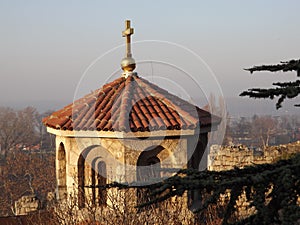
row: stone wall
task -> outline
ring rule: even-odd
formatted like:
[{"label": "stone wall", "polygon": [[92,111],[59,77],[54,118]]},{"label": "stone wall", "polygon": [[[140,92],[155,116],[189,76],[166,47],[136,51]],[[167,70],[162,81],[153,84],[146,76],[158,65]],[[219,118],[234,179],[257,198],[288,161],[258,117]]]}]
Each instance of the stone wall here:
[{"label": "stone wall", "polygon": [[15,202],[15,210],[14,208],[15,214],[16,216],[23,215],[27,215],[30,213],[35,211],[39,209],[39,201],[36,197],[35,195],[28,195],[26,196],[22,196],[19,200]]},{"label": "stone wall", "polygon": [[[215,145],[211,146],[210,153],[208,159],[208,170],[215,171],[229,170],[236,167],[240,168],[257,164],[271,163],[276,161],[280,159],[285,159],[292,154],[300,152],[300,141],[284,145],[274,146],[267,147],[266,149],[257,151],[250,149],[245,146],[232,146],[222,147]],[[235,216],[241,219],[249,216],[256,212],[255,207],[250,205],[252,203],[247,200],[245,192],[243,192],[238,198],[235,205],[236,211]],[[220,196],[220,204],[226,204],[230,198],[230,192],[226,192]],[[298,203],[300,206],[300,196],[298,199]],[[272,191],[271,187],[268,191]]]},{"label": "stone wall", "polygon": [[274,146],[270,146],[263,150],[258,150],[250,149],[245,146],[240,145],[238,146],[228,146],[224,147],[215,145],[211,146],[210,153],[208,159],[208,170],[217,171],[228,170],[232,169],[236,167],[240,168],[257,164],[272,163],[279,159],[284,159],[289,155],[300,151],[300,141],[284,145]]}]

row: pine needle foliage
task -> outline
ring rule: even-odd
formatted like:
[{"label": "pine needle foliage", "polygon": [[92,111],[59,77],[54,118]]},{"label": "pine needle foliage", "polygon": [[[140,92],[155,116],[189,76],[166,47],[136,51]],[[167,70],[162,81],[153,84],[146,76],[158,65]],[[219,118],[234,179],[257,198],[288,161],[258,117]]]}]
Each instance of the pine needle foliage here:
[{"label": "pine needle foliage", "polygon": [[297,71],[297,76],[300,76],[300,59],[294,60],[296,59],[291,59],[293,60],[279,62],[281,63],[280,64],[272,65],[267,65],[253,66],[252,68],[244,69],[252,73],[256,71],[265,71],[276,72],[281,71],[285,72],[290,71]]},{"label": "pine needle foliage", "polygon": [[[278,100],[276,104],[276,109],[282,108],[282,104],[286,98],[292,99],[297,97],[300,93],[300,79],[292,82],[282,82],[284,83],[278,82],[272,84],[276,87],[264,89],[260,88],[252,88],[245,91],[240,94],[240,96],[247,96],[251,98],[266,98],[273,99],[278,96]],[[280,71],[284,72],[291,71],[296,71],[299,78],[300,76],[300,59],[296,60],[293,60],[282,62],[276,65],[267,65],[255,66],[251,68],[245,69],[251,73],[251,74],[256,71],[265,71],[276,72]],[[294,105],[299,107],[299,104]]]},{"label": "pine needle foliage", "polygon": [[[223,224],[296,224],[296,221],[300,222],[300,208],[298,200],[300,193],[300,153],[287,160],[282,160],[272,164],[265,164],[227,171],[205,171],[201,172],[190,170],[182,170],[172,177],[160,183],[149,186],[150,189],[153,190],[152,194],[161,196],[150,202],[148,202],[141,206],[165,200],[173,196],[181,195],[188,190],[202,190],[202,195],[210,193],[209,197],[205,199],[198,211],[203,211],[211,204],[217,204],[221,194],[229,190],[230,192],[230,200],[225,209],[224,214]],[[234,215],[236,202],[244,190],[248,200],[252,202],[251,205],[256,207],[257,212],[245,219],[236,222],[230,223],[230,219]],[[269,194],[268,191],[272,186],[272,190]],[[271,199],[268,203],[266,200],[267,198]]]},{"label": "pine needle foliage", "polygon": [[[220,195],[229,191],[230,195],[229,201],[222,209],[223,225],[232,224],[236,225],[245,224],[282,224],[286,225],[297,224],[300,222],[300,208],[299,204],[300,188],[300,152],[294,156],[288,159],[279,161],[273,164],[265,164],[252,166],[241,169],[235,168],[234,170],[222,171],[199,171],[187,169],[181,170],[175,175],[159,183],[149,185],[142,187],[151,190],[151,195],[157,197],[136,207],[143,208],[167,200],[174,196],[181,196],[188,191],[200,191],[203,198],[203,204],[194,212],[202,213],[211,206],[217,206],[220,199]],[[235,204],[242,192],[246,193],[247,201],[251,202],[250,207],[253,206],[257,209],[255,213],[246,218],[233,220],[236,211]],[[133,188],[133,185],[113,183],[108,187]]]}]

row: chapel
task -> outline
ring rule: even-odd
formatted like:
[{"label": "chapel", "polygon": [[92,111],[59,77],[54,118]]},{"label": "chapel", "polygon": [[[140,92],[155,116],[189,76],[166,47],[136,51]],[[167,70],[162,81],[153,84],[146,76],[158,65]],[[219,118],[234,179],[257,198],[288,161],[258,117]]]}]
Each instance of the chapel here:
[{"label": "chapel", "polygon": [[[106,190],[98,187],[113,182],[123,182],[141,185],[159,181],[173,174],[178,170],[184,168],[198,169],[208,143],[208,135],[210,131],[216,130],[220,122],[219,118],[158,86],[143,78],[142,74],[135,72],[136,64],[131,52],[131,36],[134,31],[127,19],[125,23],[125,30],[121,33],[126,39],[126,53],[121,62],[123,72],[120,77],[104,85],[98,89],[77,100],[43,119],[48,132],[56,136],[56,166],[57,196],[58,200],[64,199],[71,194],[77,197],[79,207],[85,207],[86,202],[89,198],[96,205],[108,205],[108,194]],[[192,205],[198,201],[196,192],[191,192],[188,197]]]}]

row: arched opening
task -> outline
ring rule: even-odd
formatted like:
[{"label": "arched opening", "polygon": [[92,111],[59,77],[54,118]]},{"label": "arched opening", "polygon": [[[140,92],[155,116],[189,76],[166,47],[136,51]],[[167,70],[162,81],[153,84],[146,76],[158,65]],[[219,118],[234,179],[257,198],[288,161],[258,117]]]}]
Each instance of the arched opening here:
[{"label": "arched opening", "polygon": [[107,193],[105,188],[103,188],[107,183],[107,171],[106,164],[101,157],[97,157],[92,161],[91,176],[91,182],[92,182],[91,186],[92,192],[92,204],[102,206],[106,205],[107,199]]},{"label": "arched opening", "polygon": [[66,170],[66,152],[63,143],[60,143],[57,154],[57,160],[58,164],[57,179],[58,195],[58,199],[64,199],[67,191]]},{"label": "arched opening", "polygon": [[157,156],[153,156],[148,158],[145,156],[140,156],[137,163],[137,181],[142,182],[146,182],[156,179],[160,178],[161,176],[160,172],[161,172],[160,164],[160,160]]},{"label": "arched opening", "polygon": [[105,162],[103,154],[106,150],[99,146],[90,146],[81,153],[79,157],[77,167],[78,165],[78,202],[79,208],[84,208],[86,203],[90,203],[96,206],[96,205],[101,206],[106,205],[107,200],[107,196],[106,189],[100,187],[107,184],[107,166]]},{"label": "arched opening", "polygon": [[[165,149],[161,146],[155,146],[157,147],[152,147],[148,148],[141,153],[137,161],[137,166],[136,175],[137,181],[142,187],[144,183],[145,184],[155,182],[161,178],[161,162],[158,156],[158,154]],[[137,193],[137,203],[140,204],[144,202],[148,201],[154,198],[149,196],[149,190],[145,188],[138,188]]]}]

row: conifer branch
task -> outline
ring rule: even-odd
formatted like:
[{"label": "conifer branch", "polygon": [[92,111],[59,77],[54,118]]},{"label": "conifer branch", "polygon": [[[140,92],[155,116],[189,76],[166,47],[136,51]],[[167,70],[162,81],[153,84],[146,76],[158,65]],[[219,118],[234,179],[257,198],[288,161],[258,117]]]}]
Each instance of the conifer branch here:
[{"label": "conifer branch", "polygon": [[[282,160],[272,164],[265,164],[227,171],[207,171],[181,170],[174,176],[160,183],[147,186],[152,192],[152,196],[160,196],[139,206],[144,207],[164,200],[174,196],[182,195],[186,191],[199,190],[204,197],[202,206],[197,211],[201,213],[211,204],[217,205],[221,194],[226,193],[224,192],[230,190],[230,199],[225,208],[223,224],[229,224],[230,217],[234,214],[236,201],[243,191],[245,191],[248,201],[252,201],[251,205],[256,207],[257,212],[245,219],[231,224],[273,224],[279,222],[283,224],[292,224],[300,219],[300,208],[297,202],[298,197],[300,194],[300,153],[295,156],[287,160]],[[272,186],[272,191],[266,196],[266,191]],[[271,198],[270,202],[266,204],[265,198]],[[280,211],[283,215],[278,215]],[[207,196],[208,192],[212,194]]]},{"label": "conifer branch", "polygon": [[251,68],[246,69],[244,70],[250,71],[251,74],[256,71],[267,71],[274,72],[281,71],[285,72],[290,71],[297,71],[297,76],[300,76],[300,59],[294,60],[295,59],[287,61],[280,62],[280,64],[274,65],[268,65],[254,66]]},{"label": "conifer branch", "polygon": [[[274,99],[274,97],[278,97],[278,100],[276,104],[276,109],[282,108],[282,103],[288,98],[292,99],[297,97],[300,93],[300,79],[292,82],[282,82],[284,83],[278,82],[272,84],[277,88],[260,89],[262,88],[252,88],[242,92],[239,96],[247,96],[251,98],[265,98]],[[295,60],[291,60],[284,62],[280,62],[280,64],[274,65],[267,65],[255,66],[244,70],[250,71],[251,74],[256,71],[267,71],[274,72],[281,71],[285,72],[290,71],[296,71],[299,78],[300,74],[300,59]],[[293,106],[300,107],[300,103]]]},{"label": "conifer branch", "polygon": [[247,90],[249,91],[245,91],[240,94],[240,96],[248,96],[251,98],[267,98],[274,99],[274,97],[279,97],[279,98],[276,104],[276,109],[278,109],[282,107],[282,105],[283,101],[287,98],[291,98],[289,99],[296,98],[300,93],[300,80],[298,80],[294,82],[288,82],[282,83],[276,82],[278,83],[273,83],[274,86],[279,86],[276,88],[263,89],[257,88],[252,88]]},{"label": "conifer branch", "polygon": [[[174,196],[181,196],[188,191],[198,191],[202,196],[202,204],[197,210],[200,216],[212,205],[218,206],[220,195],[229,191],[230,195],[229,202],[222,209],[224,213],[223,224],[292,224],[300,220],[300,208],[298,204],[298,198],[300,195],[300,152],[289,159],[279,161],[273,164],[264,164],[247,167],[243,169],[236,168],[232,170],[224,171],[199,171],[188,169],[181,170],[175,175],[161,182],[142,186],[137,186],[126,183],[126,184],[113,183],[102,188],[109,188],[116,187],[121,189],[134,188],[138,188],[150,190],[149,198],[153,200],[142,203],[136,207],[141,208],[167,200]],[[235,205],[239,197],[244,191],[248,201],[252,202],[250,206],[255,206],[256,212],[248,217],[234,222],[229,222],[236,210]],[[271,187],[272,191],[266,194]],[[266,203],[266,198],[271,199]]]}]

